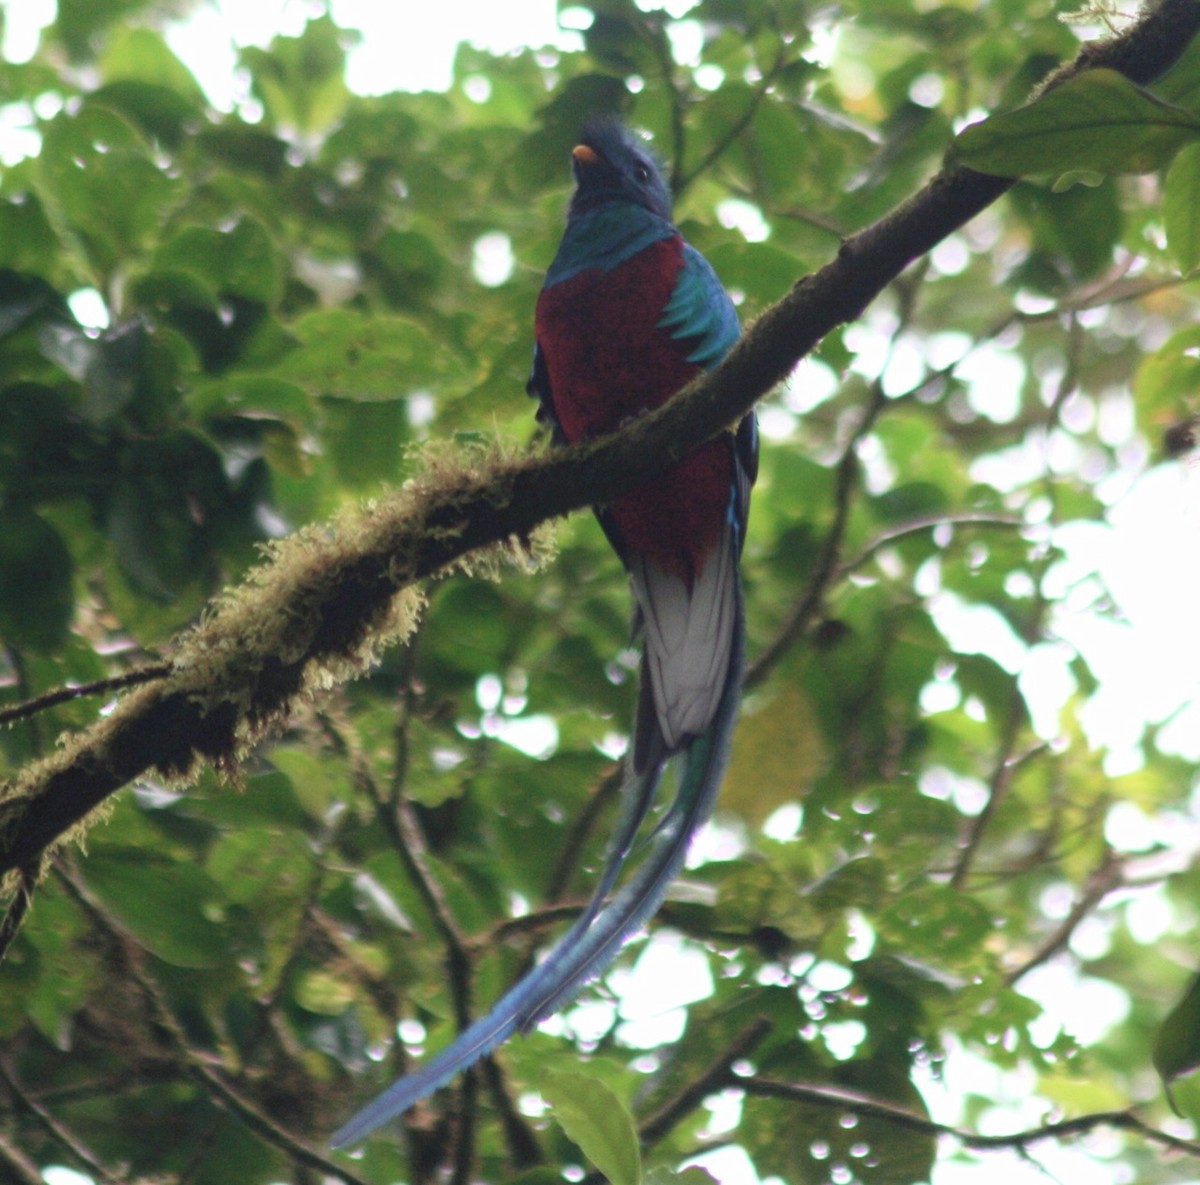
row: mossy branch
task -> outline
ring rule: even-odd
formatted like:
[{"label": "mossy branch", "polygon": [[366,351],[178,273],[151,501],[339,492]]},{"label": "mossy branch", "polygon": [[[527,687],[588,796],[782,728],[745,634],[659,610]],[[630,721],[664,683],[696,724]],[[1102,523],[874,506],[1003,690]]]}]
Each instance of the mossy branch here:
[{"label": "mossy branch", "polygon": [[[169,675],[126,696],[112,714],[27,769],[0,791],[0,875],[31,866],[54,844],[72,835],[116,789],[152,771],[174,780],[186,780],[204,760],[230,770],[245,751],[286,719],[297,703],[321,688],[361,674],[383,647],[407,636],[420,605],[419,581],[459,564],[494,562],[498,553],[525,559],[539,523],[628,492],[740,418],[832,329],[855,318],[902,270],[1004,193],[1013,181],[947,165],[898,209],[844,242],[835,259],[797,285],[754,324],[720,369],[693,382],[666,406],[602,440],[537,458],[444,462],[388,499],[319,529],[311,527],[279,545],[242,586],[218,601],[201,622],[180,639]],[[1149,82],[1173,65],[1200,27],[1199,0],[1163,0],[1121,36],[1085,47],[1075,62],[1054,74],[1050,84],[1088,67],[1108,66],[1141,83]]]}]

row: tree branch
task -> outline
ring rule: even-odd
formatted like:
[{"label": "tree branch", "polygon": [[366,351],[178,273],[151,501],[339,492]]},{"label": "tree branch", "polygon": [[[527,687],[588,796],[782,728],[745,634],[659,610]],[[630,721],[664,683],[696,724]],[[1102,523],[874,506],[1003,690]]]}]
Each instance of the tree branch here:
[{"label": "tree branch", "polygon": [[745,1026],[709,1066],[683,1088],[678,1095],[668,1101],[639,1125],[639,1138],[644,1145],[651,1145],[664,1138],[669,1131],[703,1102],[704,1098],[727,1086],[733,1074],[733,1067],[741,1060],[747,1058],[772,1029],[772,1023],[761,1016]]},{"label": "tree branch", "polygon": [[1025,961],[1005,975],[1005,983],[1010,987],[1015,986],[1026,974],[1050,960],[1061,950],[1066,948],[1078,927],[1100,904],[1112,892],[1124,884],[1124,863],[1120,856],[1106,845],[1101,861],[1088,878],[1083,890],[1061,923]]},{"label": "tree branch", "polygon": [[986,1135],[931,1120],[895,1104],[839,1087],[781,1082],[756,1077],[740,1079],[732,1078],[724,1085],[737,1087],[752,1095],[835,1109],[887,1122],[904,1129],[930,1135],[947,1135],[974,1150],[1023,1149],[1042,1141],[1082,1135],[1101,1127],[1112,1127],[1137,1133],[1150,1142],[1193,1157],[1200,1156],[1200,1142],[1175,1136],[1152,1126],[1140,1118],[1133,1109],[1092,1113],[1002,1135]]},{"label": "tree branch", "polygon": [[[301,699],[367,668],[382,645],[407,635],[416,614],[415,595],[398,607],[395,594],[489,546],[506,545],[508,554],[522,555],[536,526],[553,517],[628,493],[741,417],[830,331],[858,316],[907,266],[1006,192],[1014,181],[947,165],[913,196],[878,222],[844,241],[835,259],[799,284],[754,324],[721,367],[693,382],[667,405],[601,440],[536,459],[497,461],[452,473],[437,472],[368,510],[336,520],[332,530],[301,532],[180,642],[169,678],[131,693],[110,716],[23,772],[0,796],[0,875],[35,862],[48,847],[69,836],[108,795],[151,770],[182,781],[204,760],[229,771],[256,741],[276,730]],[[1148,83],[1172,65],[1200,27],[1200,5],[1193,0],[1163,0],[1120,37],[1085,47],[1075,62],[1053,75],[1052,83],[1088,67],[1106,66]]]}]

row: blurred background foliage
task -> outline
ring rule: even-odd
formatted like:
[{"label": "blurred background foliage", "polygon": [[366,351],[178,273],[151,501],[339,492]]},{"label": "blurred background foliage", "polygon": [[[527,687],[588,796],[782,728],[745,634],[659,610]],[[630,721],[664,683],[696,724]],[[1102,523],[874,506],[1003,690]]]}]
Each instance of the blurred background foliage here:
[{"label": "blurred background foliage", "polygon": [[[721,813],[654,929],[562,1019],[504,1048],[479,1087],[456,1085],[334,1171],[323,1138],[399,1069],[455,1031],[447,916],[481,1010],[590,891],[610,819],[612,761],[633,710],[627,591],[619,565],[589,515],[561,524],[557,562],[535,577],[436,583],[416,642],[297,720],[228,786],[209,774],[185,794],[147,783],[123,792],[82,849],[60,852],[0,973],[0,1177],[27,1181],[60,1164],[96,1179],[218,1183],[433,1180],[449,1162],[460,1179],[551,1181],[605,1152],[569,1119],[572,1070],[605,1087],[639,1122],[674,1106],[641,1153],[657,1181],[708,1179],[682,1162],[703,1150],[744,1148],[740,1180],[902,1184],[1047,1163],[1090,1166],[1088,1181],[1181,1181],[1155,1140],[1111,1130],[1029,1146],[1040,1124],[1138,1105],[1147,1124],[1190,1138],[1200,1094],[1178,1081],[1172,1116],[1152,1064],[1172,1079],[1200,1060],[1185,988],[1196,960],[1198,806],[1193,765],[1146,727],[1135,766],[1115,777],[1078,714],[1098,685],[1084,653],[1068,652],[1053,686],[1039,685],[1035,658],[1063,654],[1063,614],[1120,615],[1099,578],[1063,553],[1070,527],[1097,523],[1151,459],[1165,428],[1186,453],[1196,385],[1197,297],[1166,243],[1156,176],[1027,180],[895,284],[859,323],[831,336],[763,406],[764,456],[745,559],[752,669]],[[448,92],[353,95],[343,69],[355,36],[316,7],[303,33],[241,50],[242,102],[216,110],[162,36],[186,2],[62,0],[32,59],[0,65],[0,116],[26,136],[0,179],[0,705],[156,662],[212,596],[247,572],[259,544],[405,480],[423,440],[535,437],[527,379],[533,303],[562,228],[569,149],[585,112],[620,109],[655,137],[678,195],[678,219],[752,317],[931,175],[963,120],[1010,106],[1099,27],[1062,22],[1062,5],[1030,0],[971,5],[845,0],[837,9],[777,0],[701,0],[677,19],[612,0],[571,5],[584,47],[493,54],[462,47]],[[0,733],[0,760],[16,771],[99,710],[87,699],[55,707]],[[886,1106],[870,1116],[738,1088],[738,1076],[862,1091]],[[685,1092],[750,1030],[756,1040],[703,1104]],[[921,1124],[930,1114],[967,1131],[1015,1135],[1008,1149],[977,1150]]]}]

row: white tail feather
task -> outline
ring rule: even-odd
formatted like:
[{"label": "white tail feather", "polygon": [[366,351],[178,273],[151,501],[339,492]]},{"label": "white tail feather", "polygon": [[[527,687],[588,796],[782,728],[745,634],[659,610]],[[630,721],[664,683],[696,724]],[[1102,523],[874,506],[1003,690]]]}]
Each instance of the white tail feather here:
[{"label": "white tail feather", "polygon": [[716,715],[728,667],[737,614],[737,582],[735,532],[730,525],[723,531],[718,547],[706,557],[705,567],[689,591],[685,581],[633,556],[629,563],[632,585],[644,621],[646,665],[659,723],[667,751],[676,751],[688,738],[702,734]]}]

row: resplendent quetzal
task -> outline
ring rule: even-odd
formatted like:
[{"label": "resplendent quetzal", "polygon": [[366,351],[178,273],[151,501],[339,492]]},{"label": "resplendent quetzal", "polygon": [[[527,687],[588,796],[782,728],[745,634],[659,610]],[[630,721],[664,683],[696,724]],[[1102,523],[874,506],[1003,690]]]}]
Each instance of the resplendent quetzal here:
[{"label": "resplendent quetzal", "polygon": [[[685,858],[691,838],[710,815],[724,773],[740,691],[744,643],[742,598],[738,568],[758,456],[754,416],[747,416],[736,429],[709,442],[656,478],[596,513],[629,573],[645,645],[637,722],[619,818],[599,886],[588,908],[546,957],[444,1051],[388,1088],[333,1136],[334,1146],[350,1144],[409,1107],[512,1035],[551,1015],[610,963],[628,936],[653,916]],[[559,441],[572,443],[617,430],[623,423],[662,404],[701,370],[716,367],[740,332],[734,306],[708,262],[683,239],[671,219],[671,197],[657,164],[643,143],[615,119],[589,122],[572,154],[576,187],[563,239],[537,303],[535,360],[529,386]],[[653,832],[646,855],[621,888],[612,893],[651,805],[664,765],[674,754],[682,754],[683,769],[677,794]]]}]

